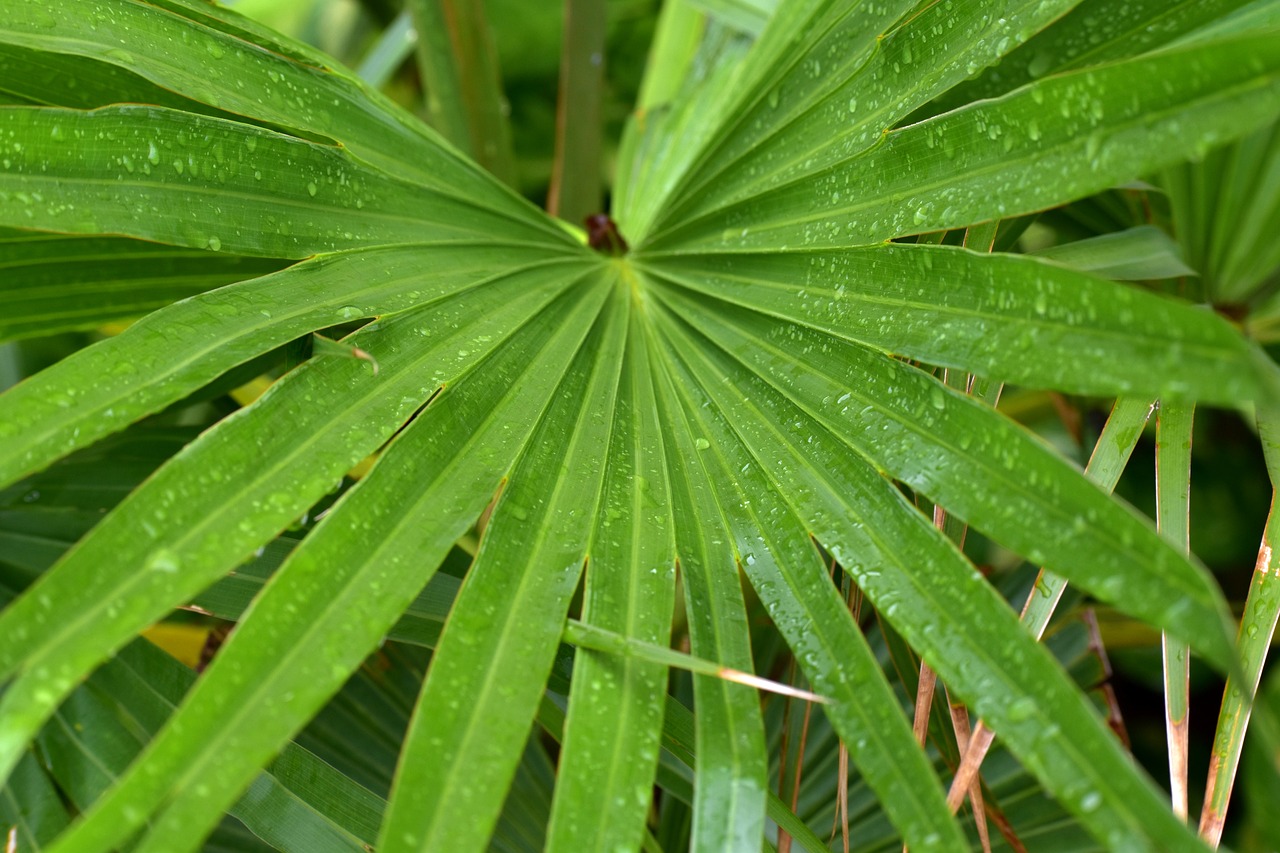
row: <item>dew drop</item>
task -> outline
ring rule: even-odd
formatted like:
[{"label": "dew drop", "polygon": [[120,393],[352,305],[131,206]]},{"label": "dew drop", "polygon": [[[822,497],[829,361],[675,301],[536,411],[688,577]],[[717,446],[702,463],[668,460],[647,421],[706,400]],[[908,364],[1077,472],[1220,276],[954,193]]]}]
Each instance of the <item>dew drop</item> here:
[{"label": "dew drop", "polygon": [[1013,722],[1023,722],[1031,718],[1036,709],[1036,705],[1035,700],[1030,697],[1025,696],[1016,700],[1008,706],[1007,712],[1009,720]]},{"label": "dew drop", "polygon": [[167,573],[174,573],[178,571],[180,564],[177,554],[168,548],[161,548],[150,555],[146,561],[145,568],[151,571]]}]

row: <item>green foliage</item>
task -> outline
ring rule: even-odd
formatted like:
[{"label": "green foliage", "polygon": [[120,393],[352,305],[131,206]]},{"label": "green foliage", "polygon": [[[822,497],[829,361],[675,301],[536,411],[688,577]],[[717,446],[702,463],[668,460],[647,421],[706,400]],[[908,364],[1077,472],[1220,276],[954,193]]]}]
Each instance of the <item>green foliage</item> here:
[{"label": "green foliage", "polygon": [[[787,833],[797,845],[824,847],[834,811],[829,789],[850,783],[854,835],[878,849],[959,850],[972,841],[943,787],[964,750],[943,713],[920,749],[907,714],[921,658],[1000,742],[989,769],[989,811],[1013,835],[1119,849],[1191,849],[1197,838],[1103,722],[1072,624],[1044,645],[1017,615],[1032,590],[986,579],[962,544],[964,526],[1053,573],[1038,588],[1055,602],[1065,582],[1188,648],[1223,675],[1259,681],[1258,645],[1239,647],[1220,585],[1185,548],[994,406],[1002,384],[1123,400],[1100,448],[1112,486],[1157,398],[1190,418],[1192,403],[1257,408],[1268,437],[1280,399],[1280,372],[1259,345],[1275,311],[1280,45],[1272,2],[1131,2],[1114,16],[1107,0],[846,3],[835,0],[670,0],[662,6],[637,104],[615,149],[604,133],[614,101],[592,47],[626,40],[570,0],[556,167],[520,151],[499,82],[512,35],[490,33],[478,0],[371,3],[365,69],[434,121],[435,129],[318,50],[202,0],[9,0],[0,30],[0,339],[48,337],[140,317],[117,334],[68,339],[66,356],[0,394],[0,778],[0,819],[23,850],[368,849],[757,850]],[[789,801],[798,726],[746,683],[706,674],[706,661],[741,673],[795,677],[818,695],[807,800]],[[199,678],[138,636],[182,609],[237,625]],[[615,164],[610,221],[560,222],[517,193],[552,173],[551,202],[574,211],[600,195],[598,168],[574,175],[575,156]],[[1017,239],[1035,214],[1070,203],[1082,239],[1019,255]],[[1103,228],[1086,226],[1111,189],[1144,178],[1145,220],[1121,205]],[[1194,302],[1128,284],[1200,274]],[[390,71],[408,52],[414,23],[426,96]],[[675,641],[703,663],[689,676],[647,649]],[[1196,303],[1252,310],[1250,334]],[[841,744],[853,772],[829,765]],[[639,20],[642,3],[609,6]]]}]

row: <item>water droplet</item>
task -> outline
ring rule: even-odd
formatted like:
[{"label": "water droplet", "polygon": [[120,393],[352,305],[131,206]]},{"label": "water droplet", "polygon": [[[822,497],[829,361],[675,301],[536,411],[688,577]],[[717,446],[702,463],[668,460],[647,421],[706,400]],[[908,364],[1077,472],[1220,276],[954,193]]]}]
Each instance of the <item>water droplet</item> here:
[{"label": "water droplet", "polygon": [[699,450],[705,450],[710,447],[710,443],[707,439],[702,437],[698,437],[695,441],[695,447]]},{"label": "water droplet", "polygon": [[207,247],[211,250],[216,252],[221,250],[222,246],[221,240],[216,236],[210,236],[207,241]]},{"label": "water droplet", "polygon": [[1085,153],[1087,158],[1092,159],[1098,155],[1101,144],[1100,136],[1096,133],[1092,133],[1087,137],[1086,144],[1086,149]]},{"label": "water droplet", "polygon": [[315,197],[318,191],[317,184],[313,181],[307,183],[307,190],[310,196]]},{"label": "water droplet", "polygon": [[1036,703],[1034,699],[1025,695],[1011,703],[1007,709],[1008,719],[1013,722],[1024,722],[1029,719],[1036,712]]},{"label": "water droplet", "polygon": [[146,561],[145,566],[147,570],[166,573],[176,573],[181,565],[177,554],[168,548],[161,548],[151,554]]},{"label": "water droplet", "polygon": [[[1036,53],[1027,66],[1027,72],[1033,78],[1037,78],[1043,76],[1052,69],[1054,62],[1053,56],[1047,52],[1041,51]],[[1033,93],[1033,98],[1035,93],[1036,89]]]},{"label": "water droplet", "polygon": [[57,27],[57,19],[51,14],[40,7],[40,4],[32,4],[29,9],[22,10],[37,24],[42,27],[51,29]]}]

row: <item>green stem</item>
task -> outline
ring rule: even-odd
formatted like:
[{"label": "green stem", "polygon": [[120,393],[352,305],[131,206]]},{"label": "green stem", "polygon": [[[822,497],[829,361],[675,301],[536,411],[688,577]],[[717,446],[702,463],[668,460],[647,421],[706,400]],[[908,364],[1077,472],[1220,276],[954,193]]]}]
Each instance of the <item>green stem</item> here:
[{"label": "green stem", "polygon": [[1199,826],[1200,835],[1214,848],[1219,843],[1250,717],[1252,704],[1280,610],[1280,582],[1275,574],[1280,570],[1280,535],[1277,531],[1274,486],[1280,473],[1280,413],[1260,410],[1258,414],[1259,433],[1262,439],[1268,471],[1273,484],[1273,498],[1243,613],[1238,639],[1238,645],[1243,675],[1241,679],[1229,678],[1226,685],[1212,751],[1206,793]]},{"label": "green stem", "polygon": [[[1085,475],[1109,493],[1113,491],[1155,407],[1155,403],[1134,398],[1120,398],[1116,403],[1085,469]],[[1026,602],[1021,618],[1034,637],[1040,639],[1067,585],[1065,578],[1042,569]]]},{"label": "green stem", "polygon": [[418,39],[410,13],[406,11],[398,15],[364,57],[357,70],[357,75],[372,87],[379,88],[385,84],[413,51]]},{"label": "green stem", "polygon": [[[1192,403],[1162,402],[1157,422],[1156,467],[1156,487],[1157,527],[1168,540],[1189,554],[1189,501],[1191,452],[1194,409]],[[1186,642],[1164,633],[1162,639],[1167,734],[1172,802],[1174,812],[1185,820],[1188,813],[1188,762],[1189,740],[1188,718],[1189,704],[1190,649]]]},{"label": "green stem", "polygon": [[[1085,469],[1085,475],[1109,493],[1113,491],[1155,407],[1155,403],[1134,398],[1122,398],[1117,400]],[[1040,639],[1067,585],[1067,579],[1042,568],[1022,610],[1021,620],[1034,638]],[[993,741],[994,735],[980,720],[972,734],[969,744],[948,794],[948,804],[954,813],[973,781]]]},{"label": "green stem", "polygon": [[547,205],[549,212],[569,222],[580,223],[587,216],[601,211],[603,202],[601,105],[604,76],[604,58],[606,23],[605,4],[599,0],[564,0],[564,26],[556,132],[556,143],[552,179]]},{"label": "green stem", "polygon": [[515,172],[506,102],[502,92],[498,58],[481,0],[409,0],[408,7],[413,14],[418,33],[418,59],[427,95],[430,122],[444,137],[506,183],[514,184]]}]

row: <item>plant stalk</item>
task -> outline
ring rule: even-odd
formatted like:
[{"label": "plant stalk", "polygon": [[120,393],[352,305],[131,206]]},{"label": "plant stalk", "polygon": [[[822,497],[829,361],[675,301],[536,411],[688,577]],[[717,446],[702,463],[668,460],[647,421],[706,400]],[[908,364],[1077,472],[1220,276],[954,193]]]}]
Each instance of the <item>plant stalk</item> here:
[{"label": "plant stalk", "polygon": [[602,141],[603,129],[601,112],[606,28],[606,8],[600,0],[564,0],[564,22],[557,115],[555,155],[547,208],[551,214],[576,224],[602,210],[603,192],[602,167]]},{"label": "plant stalk", "polygon": [[[1189,536],[1189,499],[1191,450],[1194,407],[1188,403],[1163,402],[1157,420],[1156,461],[1156,504],[1157,526],[1163,535],[1186,553],[1190,553]],[[1163,672],[1165,693],[1166,725],[1172,806],[1175,813],[1185,820],[1188,815],[1188,785],[1190,648],[1185,641],[1172,637],[1167,632],[1162,634]]]},{"label": "plant stalk", "polygon": [[1226,685],[1214,740],[1204,803],[1199,822],[1200,836],[1215,849],[1219,844],[1251,714],[1252,705],[1280,611],[1280,583],[1275,574],[1280,571],[1279,541],[1277,532],[1275,486],[1280,469],[1280,419],[1274,411],[1259,411],[1258,423],[1268,469],[1273,485],[1273,496],[1239,630],[1238,641],[1243,679],[1229,678]]}]

